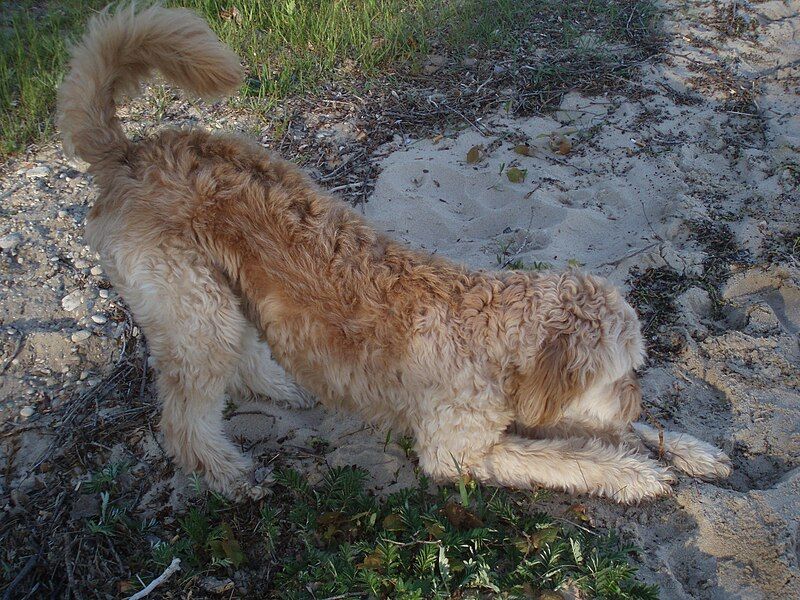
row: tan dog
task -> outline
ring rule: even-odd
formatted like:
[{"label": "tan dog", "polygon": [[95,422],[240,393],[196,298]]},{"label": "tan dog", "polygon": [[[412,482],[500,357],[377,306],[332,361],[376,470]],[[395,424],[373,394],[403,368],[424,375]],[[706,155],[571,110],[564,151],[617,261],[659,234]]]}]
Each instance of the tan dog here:
[{"label": "tan dog", "polygon": [[[411,250],[376,233],[343,203],[325,194],[294,166],[239,137],[196,130],[167,130],[152,138],[134,142],[125,137],[115,113],[115,95],[134,92],[155,67],[171,81],[202,97],[234,93],[244,77],[238,57],[221,43],[202,20],[189,11],[153,7],[138,11],[127,8],[93,17],[81,43],[73,50],[69,73],[59,91],[59,120],[66,148],[89,162],[101,193],[89,216],[85,235],[144,330],[158,366],[158,388],[163,407],[161,427],[170,452],[184,469],[202,471],[212,489],[233,496],[263,493],[246,483],[249,462],[223,434],[221,410],[226,390],[247,390],[304,407],[310,400],[270,358],[270,347],[278,363],[326,406],[356,411],[373,423],[413,433],[422,469],[435,478],[453,479],[462,470],[483,481],[523,488],[537,485],[631,502],[669,492],[670,471],[636,450],[631,424],[640,411],[640,391],[634,372],[645,356],[637,316],[615,288],[601,279],[572,271],[560,274],[471,272],[444,260]],[[727,457],[715,448],[687,436],[667,434],[663,445],[678,467],[703,478],[728,475]],[[639,434],[650,446],[659,444],[657,431],[637,424]],[[530,438],[510,433],[515,423],[526,429]]]}]

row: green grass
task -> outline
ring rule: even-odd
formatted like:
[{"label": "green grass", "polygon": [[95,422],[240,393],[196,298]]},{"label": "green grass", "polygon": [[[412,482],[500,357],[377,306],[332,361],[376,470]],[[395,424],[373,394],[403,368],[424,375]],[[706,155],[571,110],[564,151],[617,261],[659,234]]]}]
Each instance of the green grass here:
[{"label": "green grass", "polygon": [[171,3],[194,8],[207,19],[223,41],[237,51],[251,69],[246,92],[261,98],[278,99],[290,93],[307,89],[328,76],[334,68],[349,64],[362,73],[370,74],[386,62],[411,58],[417,50],[425,47],[425,26],[431,1],[417,0],[253,0],[239,3],[235,13],[230,12],[231,2],[214,0],[186,0]]},{"label": "green grass", "polygon": [[[272,103],[291,93],[303,92],[330,75],[334,68],[349,65],[359,73],[370,74],[387,62],[409,59],[425,47],[425,26],[429,5],[436,2],[417,0],[251,0],[235,3],[213,0],[177,0],[166,4],[193,8],[206,18],[222,40],[236,50],[248,65],[249,76],[243,93]],[[52,134],[56,90],[65,67],[67,40],[80,35],[88,15],[106,4],[105,0],[76,0],[40,2],[21,0],[3,8],[0,22],[0,156],[23,150],[27,144],[43,140]]]},{"label": "green grass", "polygon": [[[549,106],[556,102],[565,88],[580,85],[582,80],[603,80],[602,74],[614,69],[618,58],[601,48],[587,47],[580,37],[588,31],[608,42],[646,45],[652,36],[656,11],[648,0],[252,0],[237,2],[226,0],[167,0],[167,5],[192,7],[205,17],[220,37],[243,57],[249,73],[243,92],[248,107],[267,110],[289,95],[312,92],[325,81],[356,82],[406,64],[412,74],[426,51],[486,58],[494,49],[519,54],[527,70],[524,78],[530,91],[521,99],[521,107]],[[56,89],[62,76],[66,59],[66,40],[79,36],[90,13],[105,6],[105,0],[15,0],[0,7],[0,157],[24,150],[27,145],[48,139],[52,132]],[[534,49],[555,51],[559,59],[528,60],[525,56]]]},{"label": "green grass", "polygon": [[52,112],[54,108],[56,92],[66,60],[65,33],[80,31],[85,23],[87,12],[94,6],[102,6],[102,2],[75,0],[46,3],[22,0],[10,6],[5,1],[0,9],[0,157],[23,149],[29,143],[45,139],[53,133]]},{"label": "green grass", "polygon": [[[199,480],[195,480],[195,500],[168,525],[156,520],[138,520],[124,500],[126,486],[112,481],[125,470],[113,465],[92,476],[88,482],[102,482],[98,515],[85,520],[85,551],[91,554],[93,543],[102,548],[114,543],[117,555],[147,582],[178,556],[182,561],[183,592],[197,576],[231,577],[237,570],[247,583],[249,595],[287,599],[345,597],[418,599],[546,597],[542,593],[569,589],[581,591],[581,597],[622,600],[657,598],[657,589],[637,582],[629,557],[636,551],[612,534],[590,528],[584,507],[576,505],[562,518],[555,518],[535,509],[544,493],[515,493],[479,485],[470,479],[431,492],[429,482],[421,476],[417,485],[381,499],[366,491],[367,472],[351,467],[330,469],[318,485],[312,486],[300,472],[289,469],[278,470],[273,494],[260,508],[252,504],[233,505],[214,493],[202,492]],[[133,579],[115,583],[126,592],[143,586],[140,581]]]}]

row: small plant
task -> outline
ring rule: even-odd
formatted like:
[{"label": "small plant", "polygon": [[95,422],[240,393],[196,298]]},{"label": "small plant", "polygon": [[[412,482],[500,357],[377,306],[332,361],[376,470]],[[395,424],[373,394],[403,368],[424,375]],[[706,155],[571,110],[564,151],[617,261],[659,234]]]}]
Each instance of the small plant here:
[{"label": "small plant", "polygon": [[411,458],[415,456],[414,448],[414,438],[410,436],[403,436],[397,439],[398,446],[402,449],[406,458]]},{"label": "small plant", "polygon": [[586,265],[582,262],[577,259],[573,258],[569,258],[567,262],[568,267],[574,269],[578,269]]},{"label": "small plant", "polygon": [[110,498],[110,494],[107,490],[100,493],[101,501],[99,518],[87,521],[87,528],[89,532],[95,535],[102,535],[111,537],[116,534],[118,528],[128,528],[131,523],[124,508],[112,505]]},{"label": "small plant", "polygon": [[528,265],[528,269],[534,271],[543,271],[551,269],[552,265],[549,263],[544,261],[534,261]]},{"label": "small plant", "polygon": [[[572,585],[590,597],[656,599],[657,589],[634,581],[635,569],[627,562],[634,549],[620,544],[615,537],[595,534],[582,524],[576,525],[525,509],[538,496],[512,493],[479,485],[466,476],[454,487],[441,488],[437,495],[427,493],[428,481],[421,477],[419,487],[403,490],[381,501],[363,491],[366,472],[353,468],[332,469],[317,488],[306,486],[301,498],[304,510],[295,509],[282,524],[299,544],[293,551],[284,553],[276,580],[284,598],[306,598],[309,588],[318,596],[363,595],[410,598],[448,598],[469,593],[497,593],[510,597],[526,597]],[[278,515],[270,512],[270,527],[278,527]],[[300,488],[293,483],[292,493]],[[293,481],[294,475],[281,480]]]}]

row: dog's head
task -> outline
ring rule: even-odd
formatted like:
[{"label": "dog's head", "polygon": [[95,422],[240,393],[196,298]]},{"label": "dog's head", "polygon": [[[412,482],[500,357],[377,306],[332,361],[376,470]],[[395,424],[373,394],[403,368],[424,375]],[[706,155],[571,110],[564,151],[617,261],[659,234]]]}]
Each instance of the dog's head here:
[{"label": "dog's head", "polygon": [[570,405],[597,389],[602,389],[615,396],[615,402],[631,406],[623,412],[630,415],[639,408],[639,393],[633,370],[641,365],[644,359],[644,351],[639,322],[635,312],[615,287],[604,280],[575,271],[562,274],[531,277],[529,285],[535,288],[526,294],[529,310],[515,313],[525,315],[523,322],[511,325],[518,333],[506,378],[506,393],[520,423],[530,427],[556,423]]}]

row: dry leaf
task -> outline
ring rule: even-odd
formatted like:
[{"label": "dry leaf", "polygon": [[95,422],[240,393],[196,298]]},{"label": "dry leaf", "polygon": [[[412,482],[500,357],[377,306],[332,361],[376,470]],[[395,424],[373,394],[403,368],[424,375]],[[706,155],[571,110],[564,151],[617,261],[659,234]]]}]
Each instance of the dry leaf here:
[{"label": "dry leaf", "polygon": [[381,572],[383,568],[383,554],[380,550],[376,550],[364,558],[363,562],[357,565],[358,568],[371,570]]},{"label": "dry leaf", "polygon": [[445,532],[445,528],[441,524],[437,522],[425,522],[425,528],[432,539],[440,539]]},{"label": "dry leaf", "polygon": [[529,537],[534,548],[540,549],[545,545],[556,540],[558,536],[558,528],[554,527],[546,527],[538,530]]},{"label": "dry leaf", "polygon": [[513,183],[520,183],[524,182],[527,173],[527,169],[521,169],[514,167],[507,169],[507,176],[509,180]]},{"label": "dry leaf", "polygon": [[562,155],[568,155],[572,148],[572,144],[568,138],[563,135],[559,134],[552,134],[550,137],[550,146],[553,151],[558,153]]},{"label": "dry leaf", "polygon": [[482,520],[476,515],[456,502],[448,501],[444,507],[443,511],[446,517],[453,527],[460,530],[466,530],[484,526]]},{"label": "dry leaf", "polygon": [[435,144],[439,143],[444,137],[442,134],[438,134],[432,139],[432,143]]},{"label": "dry leaf", "polygon": [[583,504],[575,504],[568,509],[568,513],[579,520],[585,522],[589,522],[590,518],[587,512],[587,507]]},{"label": "dry leaf", "polygon": [[468,164],[475,164],[479,162],[484,158],[485,154],[484,149],[482,145],[476,145],[471,148],[467,153],[466,160]]},{"label": "dry leaf", "polygon": [[398,514],[393,513],[386,516],[383,521],[383,528],[389,531],[401,531],[404,529],[404,525],[402,519]]},{"label": "dry leaf", "polygon": [[118,581],[117,586],[119,593],[127,594],[126,593],[133,589],[134,585],[131,581],[124,580],[122,581]]},{"label": "dry leaf", "polygon": [[514,147],[514,151],[518,154],[530,157],[535,155],[535,149],[528,145],[522,144]]},{"label": "dry leaf", "polygon": [[242,20],[241,14],[236,7],[233,7],[228,9],[224,9],[220,11],[219,15],[222,20],[234,20],[237,24],[241,24]]}]

